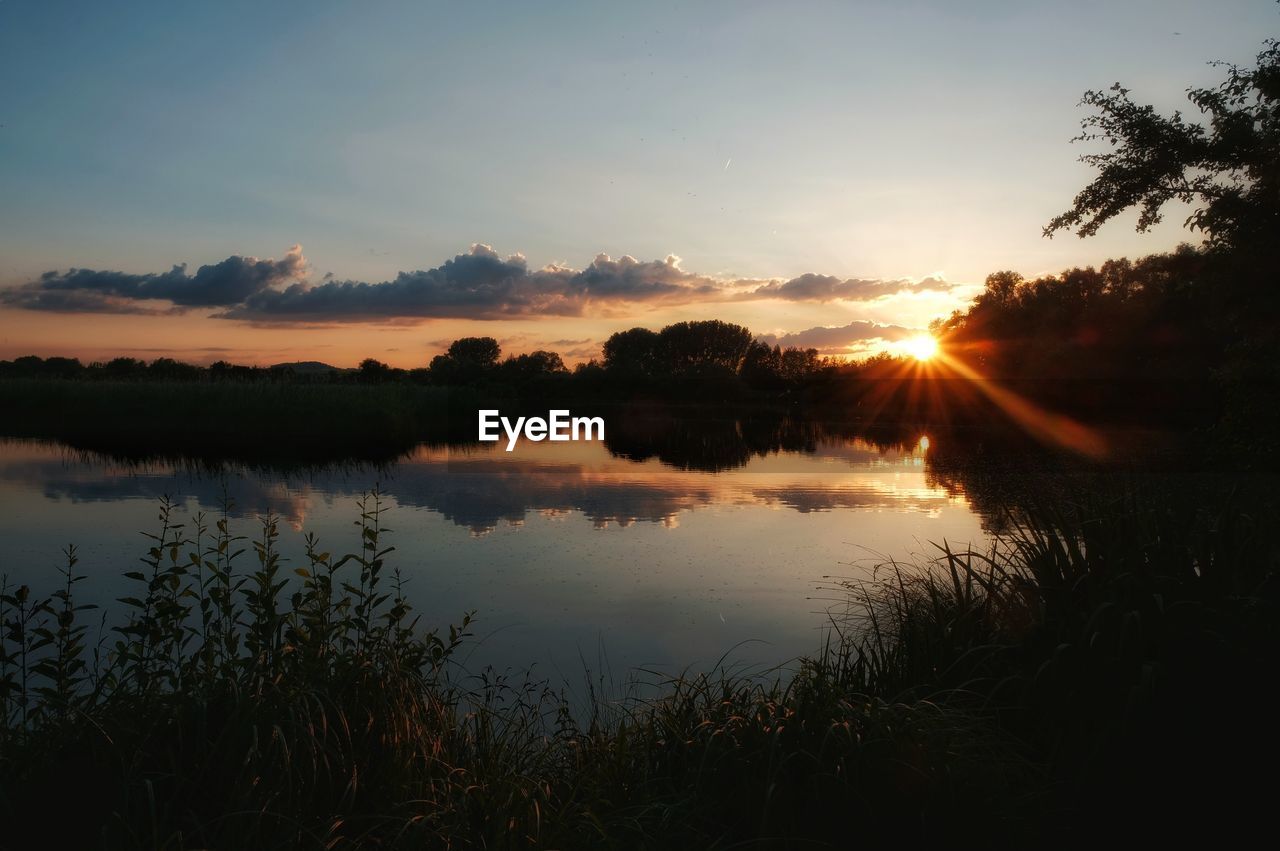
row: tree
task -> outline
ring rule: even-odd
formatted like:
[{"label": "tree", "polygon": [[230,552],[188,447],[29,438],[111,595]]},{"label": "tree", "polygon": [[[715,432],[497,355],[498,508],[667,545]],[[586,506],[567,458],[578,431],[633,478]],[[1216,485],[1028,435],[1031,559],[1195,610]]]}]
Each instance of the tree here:
[{"label": "tree", "polygon": [[756,340],[749,347],[745,356],[740,375],[751,387],[762,390],[774,390],[780,385],[782,372],[782,354],[778,345],[771,346]]},{"label": "tree", "polygon": [[447,355],[460,365],[475,367],[481,369],[487,369],[497,365],[501,352],[499,344],[493,337],[469,337],[455,340],[447,350]]},{"label": "tree", "polygon": [[781,374],[784,379],[793,383],[801,383],[819,372],[821,368],[818,349],[812,348],[802,349],[794,347],[789,347],[781,352]]},{"label": "tree", "polygon": [[1168,118],[1132,101],[1128,90],[1117,83],[1107,92],[1089,91],[1082,102],[1098,111],[1084,120],[1078,141],[1104,141],[1111,150],[1080,158],[1098,169],[1097,177],[1076,196],[1072,207],[1045,226],[1045,235],[1072,229],[1082,237],[1092,235],[1108,220],[1131,207],[1139,208],[1138,230],[1142,232],[1161,220],[1163,207],[1170,201],[1184,202],[1194,209],[1184,224],[1205,234],[1205,249],[1188,270],[1186,253],[1180,248],[1173,278],[1148,263],[1142,274],[1122,265],[1103,268],[1103,290],[1134,302],[1153,302],[1150,290],[1161,294],[1169,318],[1157,336],[1167,340],[1169,329],[1192,341],[1181,347],[1200,356],[1178,362],[1179,368],[1211,367],[1223,402],[1220,422],[1223,442],[1245,448],[1251,463],[1269,463],[1280,447],[1280,408],[1259,400],[1273,399],[1280,381],[1280,289],[1275,286],[1280,227],[1280,42],[1268,39],[1252,70],[1215,62],[1228,70],[1225,80],[1215,88],[1189,88],[1186,94],[1206,122],[1187,121],[1179,111]]},{"label": "tree", "polygon": [[501,373],[506,381],[518,385],[553,377],[569,375],[561,357],[558,353],[542,350],[538,350],[533,352],[510,357],[501,364]]},{"label": "tree", "polygon": [[666,365],[675,374],[718,371],[731,374],[737,374],[753,341],[752,333],[746,327],[717,320],[682,322],[664,327],[660,333]]},{"label": "tree", "polygon": [[660,373],[662,356],[662,341],[658,333],[642,327],[636,327],[626,331],[616,332],[607,339],[603,347],[603,365],[608,371],[616,376],[649,379],[655,378]]},{"label": "tree", "polygon": [[199,367],[181,362],[169,357],[160,357],[151,362],[147,369],[147,374],[151,377],[161,378],[167,380],[195,380],[200,377],[201,371]]},{"label": "tree", "polygon": [[1272,244],[1280,230],[1280,42],[1269,40],[1252,70],[1226,64],[1228,78],[1216,88],[1189,88],[1186,95],[1209,123],[1188,122],[1179,111],[1168,118],[1130,99],[1130,90],[1116,83],[1106,92],[1088,90],[1081,103],[1098,111],[1083,121],[1081,135],[1072,141],[1104,141],[1111,150],[1083,155],[1081,160],[1099,169],[1095,179],[1075,197],[1072,208],[1052,220],[1043,231],[1048,237],[1060,230],[1073,230],[1082,237],[1093,235],[1107,221],[1133,206],[1140,210],[1137,229],[1142,232],[1161,221],[1164,204],[1177,200],[1194,206],[1186,226],[1203,232],[1210,247],[1243,248]]},{"label": "tree", "polygon": [[497,341],[490,337],[469,337],[456,340],[449,347],[446,354],[434,356],[429,367],[431,381],[436,384],[457,386],[471,383],[488,377],[497,368],[501,350]]},{"label": "tree", "polygon": [[105,375],[112,378],[136,377],[145,374],[146,364],[142,360],[128,357],[116,357],[105,364],[103,370]]},{"label": "tree", "polygon": [[987,276],[983,293],[978,295],[977,302],[984,305],[999,308],[1009,308],[1014,302],[1019,288],[1023,282],[1023,276],[1017,272],[1005,270],[993,273]]},{"label": "tree", "polygon": [[361,380],[370,383],[380,383],[389,379],[393,373],[392,367],[373,358],[365,358],[359,365],[359,375]]}]

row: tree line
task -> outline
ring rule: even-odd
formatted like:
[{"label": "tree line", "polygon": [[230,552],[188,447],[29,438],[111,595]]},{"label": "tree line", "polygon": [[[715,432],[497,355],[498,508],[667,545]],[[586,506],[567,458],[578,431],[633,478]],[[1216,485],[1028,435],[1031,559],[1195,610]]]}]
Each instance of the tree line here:
[{"label": "tree line", "polygon": [[282,365],[270,367],[241,366],[222,361],[203,367],[164,357],[147,362],[136,358],[122,357],[86,365],[74,358],[27,356],[0,362],[0,378],[196,381],[304,381],[326,383],[368,383],[411,382],[444,387],[506,386],[515,388],[552,382],[571,382],[592,390],[607,388],[661,392],[681,385],[741,392],[778,393],[796,389],[834,367],[832,361],[820,357],[816,349],[783,348],[759,342],[747,327],[717,320],[679,322],[656,331],[638,327],[612,334],[603,344],[602,355],[569,369],[559,353],[543,350],[504,356],[499,342],[493,337],[462,337],[422,368],[402,369],[368,357],[354,369],[337,369],[318,364]]},{"label": "tree line", "polygon": [[[933,329],[950,351],[992,377],[1021,383],[1061,405],[1079,404],[1081,379],[1094,382],[1095,405],[1131,408],[1161,417],[1188,416],[1193,423],[1215,426],[1215,439],[1239,439],[1250,455],[1276,457],[1280,410],[1271,401],[1280,384],[1280,289],[1275,286],[1280,260],[1280,41],[1268,40],[1252,68],[1227,65],[1225,79],[1216,86],[1186,90],[1195,113],[1165,115],[1132,99],[1130,90],[1118,83],[1106,91],[1087,91],[1082,103],[1091,109],[1076,140],[1104,146],[1080,159],[1096,169],[1094,180],[1077,194],[1070,209],[1047,223],[1045,236],[1067,231],[1088,238],[1113,217],[1135,209],[1140,233],[1161,221],[1169,201],[1189,207],[1185,225],[1203,240],[1133,262],[1122,259],[1029,280],[1007,270],[988,276],[984,290],[966,310],[938,323]],[[1139,385],[1161,387],[1161,399]]]}]

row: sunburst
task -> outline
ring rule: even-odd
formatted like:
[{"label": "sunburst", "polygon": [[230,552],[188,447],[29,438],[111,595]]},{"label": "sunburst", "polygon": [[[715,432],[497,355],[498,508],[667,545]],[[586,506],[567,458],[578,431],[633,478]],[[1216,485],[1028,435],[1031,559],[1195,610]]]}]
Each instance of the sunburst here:
[{"label": "sunburst", "polygon": [[923,334],[908,339],[902,342],[900,347],[910,356],[921,362],[928,361],[936,356],[939,351],[938,341],[931,335]]}]

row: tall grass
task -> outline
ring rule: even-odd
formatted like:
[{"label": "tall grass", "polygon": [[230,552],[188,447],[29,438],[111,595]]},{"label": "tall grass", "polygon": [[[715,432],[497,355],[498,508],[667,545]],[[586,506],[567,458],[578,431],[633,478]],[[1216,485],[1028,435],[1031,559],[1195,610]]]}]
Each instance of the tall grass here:
[{"label": "tall grass", "polygon": [[987,552],[941,547],[932,562],[883,566],[868,580],[834,582],[846,604],[824,649],[785,674],[754,678],[724,670],[670,678],[649,698],[600,694],[581,712],[546,683],[458,669],[452,658],[467,637],[470,616],[440,632],[418,624],[390,558],[383,502],[375,492],[362,500],[353,550],[337,556],[308,536],[303,564],[283,563],[275,518],[265,516],[250,539],[233,530],[226,515],[185,517],[163,502],[120,619],[77,604],[78,558],[69,548],[59,586],[46,597],[6,585],[0,595],[0,845],[23,849],[39,842],[107,848],[618,848],[841,847],[940,840],[1001,845],[1084,837],[1115,823],[1182,831],[1193,818],[1245,810],[1260,797],[1238,768],[1272,756],[1269,711],[1255,703],[1277,648],[1269,526],[1238,511],[1190,516],[1145,495],[1028,512]]},{"label": "tall grass", "polygon": [[834,585],[850,602],[838,621],[838,659],[828,668],[859,689],[977,711],[1025,744],[1032,759],[1053,779],[1056,811],[1073,813],[1063,826],[1082,837],[1104,825],[1135,824],[1149,838],[1211,827],[1219,839],[1265,812],[1249,767],[1274,766],[1280,746],[1266,689],[1280,646],[1277,587],[1280,553],[1271,494],[1218,498],[1206,492],[1173,492],[1152,483],[1132,482],[1112,491],[1085,491],[1074,502],[1032,505],[1009,519],[1008,530],[985,552],[939,546],[936,557],[921,565],[884,564],[870,580],[838,580]]}]

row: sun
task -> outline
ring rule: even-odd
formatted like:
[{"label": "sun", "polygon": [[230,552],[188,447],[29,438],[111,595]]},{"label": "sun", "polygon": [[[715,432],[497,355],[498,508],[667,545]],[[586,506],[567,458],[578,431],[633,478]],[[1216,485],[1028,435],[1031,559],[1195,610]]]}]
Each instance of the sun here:
[{"label": "sun", "polygon": [[929,335],[922,334],[904,341],[901,345],[904,351],[918,361],[928,361],[938,353],[939,348],[937,340]]}]

